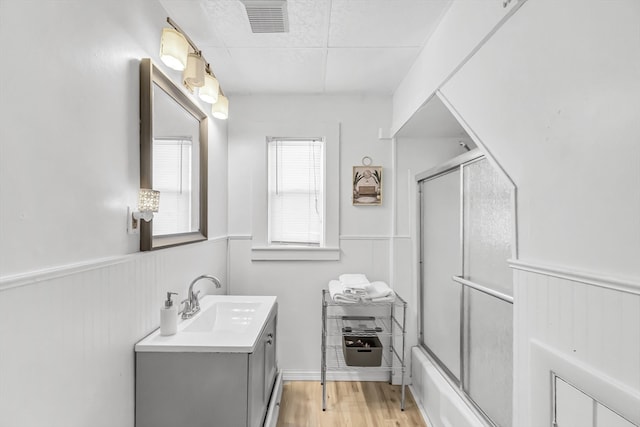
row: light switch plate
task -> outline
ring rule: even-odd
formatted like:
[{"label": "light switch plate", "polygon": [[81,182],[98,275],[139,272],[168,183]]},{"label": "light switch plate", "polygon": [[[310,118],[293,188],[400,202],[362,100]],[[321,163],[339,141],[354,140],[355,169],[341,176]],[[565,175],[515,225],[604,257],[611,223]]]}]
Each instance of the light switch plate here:
[{"label": "light switch plate", "polygon": [[133,218],[132,212],[130,207],[127,207],[127,233],[130,235],[139,235],[140,233],[140,220]]}]

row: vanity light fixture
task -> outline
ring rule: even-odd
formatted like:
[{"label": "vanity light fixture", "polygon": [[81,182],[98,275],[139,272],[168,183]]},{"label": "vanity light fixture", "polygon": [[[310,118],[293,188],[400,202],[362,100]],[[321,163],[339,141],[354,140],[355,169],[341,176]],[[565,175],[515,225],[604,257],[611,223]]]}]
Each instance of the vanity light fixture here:
[{"label": "vanity light fixture", "polygon": [[152,220],[154,215],[159,209],[160,191],[149,189],[140,189],[138,195],[138,211],[133,212],[130,214],[129,233],[132,234],[139,234],[139,221],[142,220],[148,222]]},{"label": "vanity light fixture", "polygon": [[165,64],[173,69],[183,71],[182,84],[191,92],[198,88],[198,95],[201,100],[212,105],[212,113],[213,117],[224,120],[228,118],[229,101],[225,96],[214,73],[201,52],[193,42],[171,18],[167,16],[167,21],[172,28],[163,28],[161,43],[160,57]]},{"label": "vanity light fixture", "polygon": [[212,107],[212,114],[215,118],[225,120],[228,118],[228,109],[229,103],[228,98],[221,94],[220,94],[216,103]]}]

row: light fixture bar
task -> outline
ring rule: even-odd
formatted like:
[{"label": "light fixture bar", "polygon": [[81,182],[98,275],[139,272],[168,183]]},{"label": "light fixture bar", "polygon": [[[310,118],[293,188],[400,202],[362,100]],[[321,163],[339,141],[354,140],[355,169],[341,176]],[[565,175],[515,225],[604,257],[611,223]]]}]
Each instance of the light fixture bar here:
[{"label": "light fixture bar", "polygon": [[167,21],[174,29],[182,34],[190,45],[194,51],[200,53],[200,51],[195,44],[183,30],[169,17],[167,17]]},{"label": "light fixture bar", "polygon": [[[185,32],[169,17],[167,17],[167,23],[173,27],[177,31],[183,35],[193,50],[200,55],[200,57],[204,60],[205,64],[205,70],[215,78],[219,81],[211,68],[209,63],[195,44]],[[224,91],[223,93],[222,87],[219,87],[220,94],[224,96]]]}]

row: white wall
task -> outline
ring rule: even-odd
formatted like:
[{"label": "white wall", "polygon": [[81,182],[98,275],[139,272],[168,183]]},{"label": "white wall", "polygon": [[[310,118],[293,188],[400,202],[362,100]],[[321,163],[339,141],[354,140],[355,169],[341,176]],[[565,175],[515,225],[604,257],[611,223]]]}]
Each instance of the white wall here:
[{"label": "white wall", "polygon": [[[229,119],[229,235],[250,235],[252,231],[252,200],[263,195],[254,194],[252,166],[256,163],[266,163],[266,158],[261,158],[267,130],[289,128],[298,132],[307,125],[312,128],[318,123],[340,124],[340,165],[327,164],[327,174],[339,174],[341,187],[340,198],[340,235],[389,235],[391,205],[387,203],[374,207],[352,207],[350,185],[353,166],[361,165],[363,156],[371,157],[373,164],[383,166],[383,185],[386,190],[391,184],[392,170],[388,169],[391,165],[391,141],[378,139],[378,128],[388,129],[391,111],[390,97],[377,96],[275,96],[233,96],[233,113]],[[384,199],[389,194],[385,190]]]},{"label": "white wall", "polygon": [[640,278],[640,222],[637,217],[640,210],[640,147],[638,143],[640,100],[640,42],[638,26],[640,3],[632,0],[601,1],[590,0],[587,7],[583,1],[556,2],[546,0],[525,3],[501,29],[441,90],[518,185],[520,258],[634,278]]},{"label": "white wall", "polygon": [[[390,140],[378,140],[378,128],[388,129],[391,110],[391,98],[372,96],[235,96],[232,100],[234,109],[229,121],[229,248],[231,292],[239,294],[270,294],[279,297],[279,357],[280,367],[295,377],[317,378],[320,368],[321,291],[329,281],[342,273],[363,272],[372,280],[390,280],[390,243],[393,177]],[[339,223],[341,252],[339,261],[251,261],[254,207],[265,194],[252,184],[266,178],[254,175],[264,169],[253,165],[266,163],[263,147],[271,129],[314,127],[318,123],[341,124],[339,164],[327,164],[327,173],[340,176],[340,208]],[[383,206],[352,206],[351,201],[351,186],[352,166],[359,165],[364,156],[371,157],[374,165],[383,165]]]},{"label": "white wall", "polygon": [[475,50],[485,37],[491,34],[499,24],[515,10],[518,2],[514,0],[505,8],[502,1],[492,0],[470,1],[458,0],[453,2],[426,43],[412,67],[396,90],[393,97],[393,117],[391,130],[394,135],[411,117],[416,110],[438,89]]},{"label": "white wall", "polygon": [[[39,1],[0,0],[0,38],[4,41],[0,58],[0,353],[0,423],[3,427],[26,426],[134,426],[134,343],[159,325],[159,309],[166,290],[176,290],[183,298],[190,279],[201,273],[216,274],[226,285],[227,159],[226,123],[210,120],[209,224],[210,236],[224,238],[145,254],[138,253],[139,237],[126,234],[127,206],[135,206],[139,184],[139,58],[149,57],[159,64],[157,55],[161,28],[165,25],[166,14],[157,1]],[[168,71],[176,82],[180,73]]]},{"label": "white wall", "polygon": [[[640,4],[634,0],[556,2],[551,0],[538,0],[525,2],[469,60],[447,80],[440,82],[443,96],[515,182],[518,188],[518,226],[520,259],[529,265],[556,268],[565,279],[546,279],[547,273],[515,274],[514,335],[514,426],[536,426],[548,421],[539,409],[548,409],[549,369],[564,369],[579,378],[581,371],[594,378],[606,377],[624,390],[620,399],[604,396],[606,405],[617,406],[637,423],[640,414],[634,413],[640,394],[637,366],[640,355],[640,337],[637,332],[637,291],[640,287],[640,216],[640,153],[638,112],[640,108],[640,44],[639,32]],[[408,95],[415,89],[425,101],[430,95],[428,86],[408,79],[419,75],[412,71],[394,97],[394,127],[403,122],[407,106],[416,109],[419,102]],[[604,283],[621,283],[632,292],[590,290],[601,275]],[[442,21],[452,28],[464,29],[469,20],[448,15]],[[546,357],[534,347],[541,346],[558,357]],[[618,363],[616,358],[623,353],[632,359]],[[455,43],[441,40],[439,50]],[[590,316],[598,316],[603,322],[593,321]]]}]

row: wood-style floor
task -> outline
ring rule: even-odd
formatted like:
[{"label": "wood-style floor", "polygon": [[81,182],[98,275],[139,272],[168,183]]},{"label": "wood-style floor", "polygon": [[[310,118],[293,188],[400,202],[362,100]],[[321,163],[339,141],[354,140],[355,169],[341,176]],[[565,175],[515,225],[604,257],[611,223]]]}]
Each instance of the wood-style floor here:
[{"label": "wood-style floor", "polygon": [[426,427],[408,387],[405,388],[405,411],[400,410],[401,387],[392,385],[385,382],[359,382],[355,381],[343,382],[327,381],[327,403],[326,411],[322,411],[322,385],[317,381],[296,381],[284,383],[277,427],[400,427]]}]

